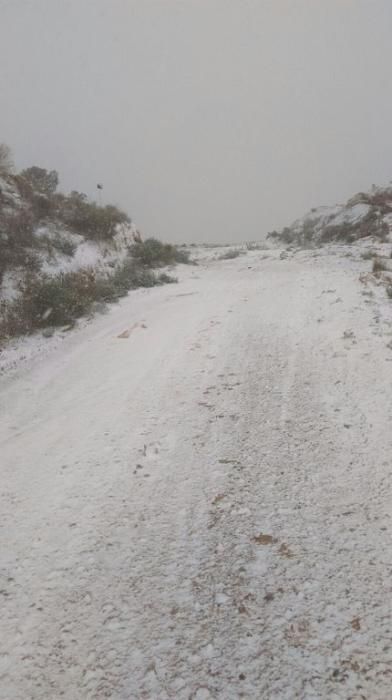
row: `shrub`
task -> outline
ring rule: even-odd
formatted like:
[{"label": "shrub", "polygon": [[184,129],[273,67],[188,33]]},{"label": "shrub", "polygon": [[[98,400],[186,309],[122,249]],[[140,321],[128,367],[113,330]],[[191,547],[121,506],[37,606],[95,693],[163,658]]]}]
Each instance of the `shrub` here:
[{"label": "shrub", "polygon": [[49,171],[43,168],[37,166],[33,166],[24,170],[20,173],[20,177],[30,184],[33,190],[34,191],[42,195],[49,197],[53,195],[56,191],[59,183],[59,177],[56,170]]},{"label": "shrub", "polygon": [[189,263],[189,254],[186,250],[180,249],[176,246],[169,244],[165,244],[154,238],[150,238],[143,241],[139,241],[134,244],[131,249],[132,257],[142,265],[153,268],[180,263]]},{"label": "shrub", "polygon": [[62,236],[55,236],[51,241],[53,247],[65,255],[72,257],[76,253],[77,245],[71,240]]},{"label": "shrub", "polygon": [[27,210],[17,210],[14,214],[2,215],[0,219],[0,285],[7,268],[23,266],[30,270],[37,270],[39,267],[39,261],[37,255],[29,249],[34,246],[34,238],[33,234],[34,226],[34,221],[32,216]]},{"label": "shrub", "polygon": [[18,190],[19,194],[23,199],[27,201],[31,201],[34,197],[34,192],[33,188],[30,183],[24,177],[17,173],[13,178]]},{"label": "shrub", "polygon": [[38,248],[46,250],[50,256],[53,256],[54,252],[57,251],[72,258],[76,251],[77,245],[72,240],[58,233],[53,236],[45,233],[35,238],[35,244]]},{"label": "shrub", "polygon": [[41,267],[41,261],[38,255],[33,251],[28,249],[22,248],[11,249],[6,246],[2,247],[2,242],[0,239],[0,286],[2,283],[4,275],[7,269],[16,267],[23,268],[29,272],[38,272]]},{"label": "shrub", "polygon": [[175,252],[175,264],[197,264],[192,261],[191,263],[189,252],[183,247],[180,250],[180,248],[176,246],[174,246]]},{"label": "shrub", "polygon": [[389,187],[384,189],[373,192],[368,195],[368,201],[372,206],[377,206],[381,213],[386,214],[392,212],[392,188]]},{"label": "shrub", "polygon": [[234,259],[244,254],[246,252],[238,249],[233,249],[228,251],[227,251],[219,256],[218,260],[227,260]]},{"label": "shrub", "polygon": [[315,225],[318,221],[319,219],[314,220],[310,219],[308,219],[304,221],[302,232],[303,242],[304,243],[310,243],[310,242],[313,238],[315,234]]},{"label": "shrub", "polygon": [[357,230],[355,232],[355,238],[359,238],[369,236],[373,236],[383,241],[387,239],[389,232],[389,228],[386,222],[383,220],[382,213],[377,207],[372,207],[368,213],[357,224],[353,224],[354,227],[357,226]]},{"label": "shrub", "polygon": [[16,210],[14,213],[6,215],[3,214],[0,219],[0,235],[3,240],[7,242],[8,247],[13,248],[24,246],[29,246],[33,245],[34,219],[33,215],[28,210],[22,209],[20,210]]},{"label": "shrub", "polygon": [[377,254],[376,251],[372,250],[367,250],[361,253],[361,258],[364,260],[372,260],[375,256],[376,258]]},{"label": "shrub", "polygon": [[349,222],[345,222],[340,224],[331,224],[325,227],[322,231],[320,238],[320,243],[325,243],[337,241],[353,242],[358,226]]},{"label": "shrub", "polygon": [[85,194],[74,191],[68,197],[61,195],[56,195],[54,201],[55,213],[58,219],[71,229],[87,238],[98,240],[112,239],[116,232],[117,226],[124,223],[129,223],[130,220],[126,213],[112,205],[101,207],[94,203],[89,202]]},{"label": "shrub", "polygon": [[31,333],[35,330],[49,326],[60,326],[72,323],[78,318],[88,313],[93,309],[95,302],[112,302],[127,294],[130,289],[155,286],[178,281],[165,273],[157,275],[151,270],[137,264],[129,257],[111,276],[96,276],[92,269],[83,269],[77,272],[62,273],[54,277],[28,274],[19,286],[20,295],[14,302],[0,302],[0,342],[16,335]]},{"label": "shrub", "polygon": [[53,214],[54,208],[51,199],[43,195],[39,194],[34,194],[32,198],[32,212],[34,216],[35,220],[37,224],[44,219],[48,218]]},{"label": "shrub", "polygon": [[294,232],[289,228],[285,227],[282,231],[279,236],[284,243],[290,244],[294,242],[296,237]]},{"label": "shrub", "polygon": [[18,335],[31,333],[35,329],[50,325],[54,326],[68,323],[88,308],[88,303],[91,303],[89,296],[84,294],[78,299],[77,284],[75,288],[70,284],[70,277],[65,275],[54,278],[43,276],[39,277],[32,275],[27,275],[25,279],[20,285],[20,296],[13,302],[3,302],[1,307],[0,330],[0,340]]},{"label": "shrub", "polygon": [[23,320],[17,312],[15,302],[11,302],[3,300],[0,300],[0,345],[10,338],[27,332],[24,326]]},{"label": "shrub", "polygon": [[118,290],[124,293],[131,289],[135,289],[139,287],[152,287],[158,285],[177,282],[177,280],[164,272],[157,276],[152,270],[140,265],[132,258],[128,258],[116,271],[111,279],[116,286]]},{"label": "shrub", "polygon": [[161,285],[166,284],[178,283],[178,279],[166,273],[162,273],[158,275],[157,279],[157,283]]},{"label": "shrub", "polygon": [[64,325],[86,313],[95,299],[95,277],[92,271],[86,269],[78,272],[62,273],[54,277],[43,276],[39,277],[27,276],[20,286],[21,297],[15,303],[21,317],[25,318],[26,324],[30,326],[30,330],[48,325]]},{"label": "shrub", "polygon": [[123,212],[113,205],[109,205],[104,207],[100,207],[94,204],[88,204],[86,227],[81,233],[87,237],[99,239],[111,239],[115,234],[118,225],[130,222],[128,215]]},{"label": "shrub", "polygon": [[386,264],[381,258],[377,257],[375,257],[373,261],[372,271],[375,272],[386,271],[388,268]]},{"label": "shrub", "polygon": [[114,278],[115,283],[121,292],[126,293],[128,290],[140,287],[152,287],[157,284],[156,277],[152,271],[139,266],[131,260],[124,263],[115,273]]}]

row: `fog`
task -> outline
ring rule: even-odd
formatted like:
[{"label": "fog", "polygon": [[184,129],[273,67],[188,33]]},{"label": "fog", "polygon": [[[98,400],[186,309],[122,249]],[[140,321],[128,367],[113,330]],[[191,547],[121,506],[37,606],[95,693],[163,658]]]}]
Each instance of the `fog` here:
[{"label": "fog", "polygon": [[145,235],[156,235],[170,241],[234,241],[259,239],[269,230],[289,223],[310,207],[338,202],[374,183],[388,182],[392,176],[391,3],[385,0],[0,0],[0,139],[12,147],[18,168],[34,164],[59,170],[63,190],[78,189],[96,197],[96,182],[104,183],[104,201],[117,203],[127,210]]}]

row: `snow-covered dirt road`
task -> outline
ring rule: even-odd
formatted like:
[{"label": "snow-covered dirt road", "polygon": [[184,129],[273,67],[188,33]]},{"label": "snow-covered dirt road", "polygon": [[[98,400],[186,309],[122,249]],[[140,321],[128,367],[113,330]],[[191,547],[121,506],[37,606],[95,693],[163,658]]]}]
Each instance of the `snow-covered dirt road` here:
[{"label": "snow-covered dirt road", "polygon": [[299,253],[282,261],[278,251],[256,252],[230,261],[206,262],[187,271],[181,284],[132,294],[109,312],[70,336],[47,356],[0,381],[1,421],[0,700],[197,700],[390,699],[392,694],[392,590],[391,504],[392,390],[391,307],[380,306],[359,281],[359,273],[371,264],[329,254]]}]

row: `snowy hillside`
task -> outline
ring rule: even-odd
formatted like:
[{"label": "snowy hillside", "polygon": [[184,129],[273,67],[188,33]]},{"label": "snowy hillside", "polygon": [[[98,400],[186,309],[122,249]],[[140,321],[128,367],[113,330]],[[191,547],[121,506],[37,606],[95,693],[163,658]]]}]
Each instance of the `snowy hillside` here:
[{"label": "snowy hillside", "polygon": [[313,209],[304,216],[282,230],[269,233],[268,237],[287,244],[306,245],[321,245],[331,242],[342,242],[351,243],[368,236],[372,236],[380,240],[388,240],[392,224],[392,186],[384,187],[373,186],[369,193],[360,193],[349,199],[346,204],[331,206],[323,206]]},{"label": "snowy hillside", "polygon": [[0,267],[0,300],[14,299],[18,294],[18,288],[26,272],[39,272],[46,275],[54,276],[60,273],[76,272],[87,267],[101,273],[107,273],[124,260],[137,234],[136,226],[123,214],[123,222],[115,225],[112,237],[95,239],[77,232],[63,221],[55,210],[42,217],[34,215],[34,202],[22,195],[18,177],[4,175],[0,180],[0,250],[1,254]]},{"label": "snowy hillside", "polygon": [[166,272],[155,273],[153,269],[189,261],[187,252],[154,239],[144,241],[126,213],[112,205],[100,206],[90,200],[82,193],[74,191],[67,195],[58,191],[58,176],[56,171],[49,171],[34,166],[18,174],[2,171],[0,158],[0,347],[11,338],[51,327],[72,326],[78,318],[91,312],[98,303],[115,301],[137,287],[149,287],[174,281]]}]

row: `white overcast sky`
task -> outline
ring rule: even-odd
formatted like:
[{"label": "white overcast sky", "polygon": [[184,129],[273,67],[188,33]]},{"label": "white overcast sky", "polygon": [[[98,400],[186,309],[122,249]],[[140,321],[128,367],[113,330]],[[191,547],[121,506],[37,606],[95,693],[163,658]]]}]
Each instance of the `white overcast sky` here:
[{"label": "white overcast sky", "polygon": [[235,241],[257,239],[273,228],[283,226],[312,206],[344,200],[357,191],[392,179],[392,0],[0,0],[0,139],[12,147],[18,168],[33,164],[59,170],[63,190],[78,189],[94,196],[96,182],[104,182],[104,198],[125,207],[144,234],[175,241]]}]

